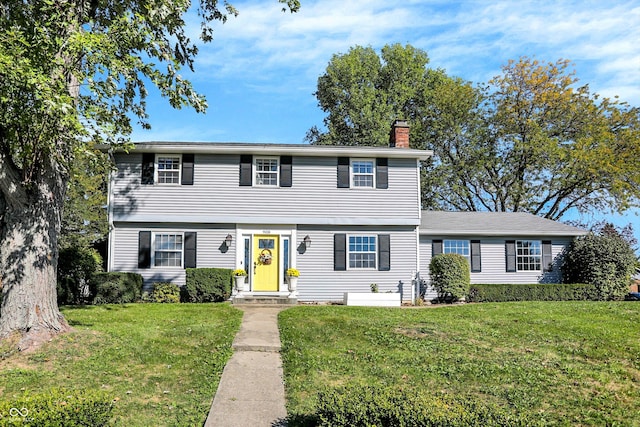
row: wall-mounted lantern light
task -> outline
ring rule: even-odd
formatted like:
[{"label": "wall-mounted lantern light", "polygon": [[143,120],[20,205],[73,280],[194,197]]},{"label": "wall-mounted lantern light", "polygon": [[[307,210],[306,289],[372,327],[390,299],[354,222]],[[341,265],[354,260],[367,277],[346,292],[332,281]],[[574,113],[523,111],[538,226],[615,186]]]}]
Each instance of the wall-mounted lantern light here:
[{"label": "wall-mounted lantern light", "polygon": [[224,242],[227,247],[230,247],[231,243],[232,243],[233,237],[231,234],[228,234],[226,237]]},{"label": "wall-mounted lantern light", "polygon": [[311,245],[311,239],[309,235],[306,235],[303,239],[303,243],[306,249],[308,249]]}]

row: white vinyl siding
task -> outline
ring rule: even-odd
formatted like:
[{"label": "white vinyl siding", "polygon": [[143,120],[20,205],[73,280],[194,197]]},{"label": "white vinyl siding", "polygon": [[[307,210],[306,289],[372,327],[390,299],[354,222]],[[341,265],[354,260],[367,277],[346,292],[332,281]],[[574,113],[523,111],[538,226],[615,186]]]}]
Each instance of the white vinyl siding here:
[{"label": "white vinyl siding", "polygon": [[[552,239],[552,271],[546,272],[535,270],[511,272],[506,272],[505,241],[510,239],[504,238],[483,237],[479,238],[480,242],[482,262],[482,272],[471,272],[471,283],[486,284],[497,284],[501,283],[518,284],[549,283],[561,283],[561,269],[563,249],[569,245],[573,238],[568,237],[561,237]],[[420,270],[421,278],[429,281],[429,267],[432,257],[432,241],[443,237],[420,235]]]},{"label": "white vinyl siding", "polygon": [[113,180],[111,208],[114,221],[126,221],[146,223],[160,223],[175,219],[186,222],[203,223],[324,224],[415,225],[419,223],[420,213],[419,189],[416,159],[389,159],[388,174],[389,188],[384,190],[348,191],[336,187],[336,158],[308,157],[293,157],[293,187],[269,187],[270,191],[264,191],[266,187],[250,186],[239,186],[238,180],[240,155],[196,155],[194,168],[197,178],[191,186],[173,185],[140,186],[142,154],[115,153],[118,171]]},{"label": "white vinyl siding", "polygon": [[[152,262],[152,268],[138,268],[138,250],[140,225],[134,224],[115,223],[111,237],[113,248],[112,256],[109,260],[109,271],[133,272],[141,274],[145,281],[145,288],[149,289],[154,282],[169,282],[180,285],[185,284],[185,268],[155,266]],[[230,251],[224,252],[220,250],[221,244],[227,235],[235,233],[235,227],[214,228],[210,225],[200,225],[189,227],[180,226],[179,228],[166,225],[153,231],[152,234],[183,234],[188,231],[196,231],[198,238],[197,251],[198,267],[214,267],[236,269],[234,254]],[[231,246],[232,251],[236,244],[235,239]],[[141,229],[149,230],[149,227],[145,226]],[[155,246],[151,245],[152,253]]]},{"label": "white vinyl siding", "polygon": [[181,176],[181,157],[172,155],[156,155],[156,164],[155,168],[156,172],[156,182],[159,184],[180,184]]}]

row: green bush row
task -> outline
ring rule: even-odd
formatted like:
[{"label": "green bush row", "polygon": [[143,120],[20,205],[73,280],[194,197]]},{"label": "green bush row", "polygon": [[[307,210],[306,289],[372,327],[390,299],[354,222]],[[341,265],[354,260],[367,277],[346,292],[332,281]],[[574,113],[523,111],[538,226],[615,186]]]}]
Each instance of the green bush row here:
[{"label": "green bush row", "polygon": [[215,268],[197,268],[189,269],[186,269],[186,282],[182,289],[181,301],[186,302],[192,302],[196,303],[203,302],[221,302],[226,300],[230,297],[233,277],[231,269]]},{"label": "green bush row", "polygon": [[25,426],[52,427],[101,426],[108,425],[111,418],[114,406],[113,400],[103,393],[74,391],[53,390],[45,394],[27,395],[11,400],[0,399],[0,426]]},{"label": "green bush row", "polygon": [[143,295],[143,302],[169,303],[180,303],[180,287],[176,284],[165,282],[159,282],[153,284],[153,290],[145,297],[146,291]]},{"label": "green bush row", "polygon": [[520,301],[560,301],[583,300],[598,300],[599,295],[595,286],[590,284],[472,284],[468,296],[468,301],[473,302],[497,302]]},{"label": "green bush row", "polygon": [[315,420],[309,420],[320,426],[335,427],[372,426],[481,426],[485,427],[500,426],[534,426],[541,425],[540,421],[487,404],[468,399],[456,398],[446,395],[434,395],[429,392],[419,390],[405,391],[398,388],[382,388],[370,386],[350,386],[322,391],[318,394],[318,402],[314,416]]}]

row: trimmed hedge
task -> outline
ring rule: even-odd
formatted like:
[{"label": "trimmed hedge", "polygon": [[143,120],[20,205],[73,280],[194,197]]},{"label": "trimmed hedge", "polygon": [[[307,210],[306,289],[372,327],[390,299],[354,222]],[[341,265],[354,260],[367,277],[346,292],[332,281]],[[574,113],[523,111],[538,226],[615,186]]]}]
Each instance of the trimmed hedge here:
[{"label": "trimmed hedge", "polygon": [[583,300],[598,300],[598,292],[594,285],[586,284],[475,284],[471,286],[468,298],[469,302],[497,302],[520,301],[560,301]]},{"label": "trimmed hedge", "polygon": [[469,291],[470,281],[470,271],[469,264],[466,258],[461,255],[448,253],[450,254],[439,254],[432,258],[429,267],[431,284],[437,292],[439,301],[444,302],[454,302],[458,300],[464,299]]},{"label": "trimmed hedge", "polygon": [[114,401],[103,393],[53,390],[45,394],[25,395],[13,400],[0,400],[0,426],[30,426],[47,427],[104,426],[110,423],[114,406]]},{"label": "trimmed hedge", "polygon": [[94,304],[119,304],[136,302],[141,299],[143,283],[143,278],[140,274],[124,272],[110,272],[108,273],[99,273],[95,274],[91,282],[91,293],[95,296],[93,300]]},{"label": "trimmed hedge", "polygon": [[189,269],[186,269],[186,282],[181,291],[181,300],[184,302],[192,302],[196,303],[207,302],[220,302],[228,300],[231,293],[233,276],[231,269],[214,268],[197,268]]},{"label": "trimmed hedge", "polygon": [[153,290],[151,293],[150,298],[152,302],[163,303],[180,303],[180,287],[176,284],[164,282],[159,282],[153,284]]},{"label": "trimmed hedge", "polygon": [[321,391],[318,395],[318,402],[313,419],[314,425],[335,427],[370,426],[480,426],[488,427],[501,426],[542,426],[542,422],[498,407],[463,398],[457,398],[443,394],[435,394],[420,390],[404,391],[397,388],[382,388],[370,386],[349,386]]}]

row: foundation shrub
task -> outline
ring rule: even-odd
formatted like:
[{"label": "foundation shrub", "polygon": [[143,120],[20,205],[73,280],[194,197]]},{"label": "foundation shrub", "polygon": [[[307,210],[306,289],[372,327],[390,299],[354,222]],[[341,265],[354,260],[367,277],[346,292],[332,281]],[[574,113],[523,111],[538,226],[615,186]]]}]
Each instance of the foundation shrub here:
[{"label": "foundation shrub", "polygon": [[431,284],[437,292],[439,302],[453,302],[464,299],[469,292],[470,282],[470,271],[469,264],[466,258],[458,254],[440,254],[432,258],[429,268],[430,272]]},{"label": "foundation shrub", "polygon": [[186,269],[186,282],[181,291],[181,300],[184,302],[192,302],[196,303],[207,302],[220,302],[225,301],[230,297],[232,285],[232,270],[220,268],[195,268],[193,269]]},{"label": "foundation shrub", "polygon": [[58,426],[72,427],[79,426],[109,426],[114,406],[114,400],[103,393],[83,391],[69,391],[53,390],[45,394],[25,395],[16,399],[3,398],[0,402],[0,425],[53,427]]},{"label": "foundation shrub", "polygon": [[141,299],[143,283],[143,277],[135,273],[113,272],[101,273],[95,274],[90,284],[91,294],[95,296],[93,300],[94,304],[120,304],[137,302]]},{"label": "foundation shrub", "polygon": [[594,285],[599,300],[621,300],[627,295],[632,276],[635,271],[637,259],[629,243],[619,236],[609,235],[598,235],[591,234],[579,237],[571,243],[563,259],[563,282],[568,283],[588,283]]},{"label": "foundation shrub", "polygon": [[597,292],[595,287],[590,284],[473,284],[470,288],[468,299],[469,302],[498,302],[521,301],[562,301],[585,300],[597,300]]},{"label": "foundation shrub", "polygon": [[468,399],[456,398],[443,394],[435,395],[419,390],[403,390],[391,387],[385,388],[370,386],[349,386],[341,388],[329,389],[319,392],[314,421],[316,425],[333,427],[352,426],[481,426],[487,427],[498,426],[532,426],[541,425],[538,421],[510,412],[498,407]]},{"label": "foundation shrub", "polygon": [[176,284],[165,282],[159,282],[153,284],[153,289],[149,297],[151,302],[162,303],[180,303],[180,287]]},{"label": "foundation shrub", "polygon": [[77,244],[61,249],[59,255],[57,274],[57,297],[59,305],[69,305],[84,304],[91,301],[94,297],[90,291],[90,284],[95,274],[102,271],[102,259],[98,252],[93,248],[83,245]]}]

